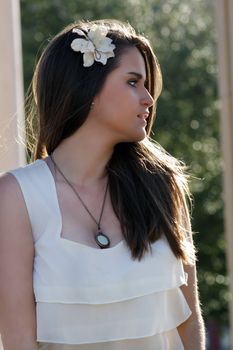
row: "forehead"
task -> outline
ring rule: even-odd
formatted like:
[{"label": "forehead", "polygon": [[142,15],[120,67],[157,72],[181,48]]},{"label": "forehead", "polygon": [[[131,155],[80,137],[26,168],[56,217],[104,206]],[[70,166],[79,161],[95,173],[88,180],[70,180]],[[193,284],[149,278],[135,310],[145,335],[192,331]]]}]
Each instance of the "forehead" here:
[{"label": "forehead", "polygon": [[120,73],[122,73],[126,74],[129,72],[136,72],[142,75],[145,81],[146,79],[146,69],[144,60],[142,55],[139,50],[135,47],[128,49],[121,54],[119,61],[119,65],[117,69]]}]

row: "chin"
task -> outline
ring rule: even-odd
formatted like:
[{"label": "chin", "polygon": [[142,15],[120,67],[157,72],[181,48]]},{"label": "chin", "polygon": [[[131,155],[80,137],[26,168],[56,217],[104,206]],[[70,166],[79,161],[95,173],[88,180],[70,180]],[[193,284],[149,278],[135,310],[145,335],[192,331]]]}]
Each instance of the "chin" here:
[{"label": "chin", "polygon": [[146,137],[146,132],[145,134],[140,136],[138,135],[139,136],[129,137],[120,142],[139,142],[145,139]]},{"label": "chin", "polygon": [[132,133],[132,131],[130,134],[123,136],[125,137],[121,137],[119,138],[117,143],[126,142],[137,142],[141,141],[147,137],[147,134],[145,129],[141,129],[140,132],[138,129],[137,132]]},{"label": "chin", "polygon": [[147,135],[146,130],[141,130],[143,131],[139,132],[132,137],[132,141],[130,142],[138,142],[144,140]]}]

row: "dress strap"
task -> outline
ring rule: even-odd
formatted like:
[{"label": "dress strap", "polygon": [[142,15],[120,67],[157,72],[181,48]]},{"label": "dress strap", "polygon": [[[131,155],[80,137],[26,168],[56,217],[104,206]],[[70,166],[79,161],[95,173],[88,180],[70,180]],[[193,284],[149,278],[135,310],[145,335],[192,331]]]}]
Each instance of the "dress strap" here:
[{"label": "dress strap", "polygon": [[31,224],[32,227],[33,239],[35,243],[38,240],[44,231],[52,210],[57,210],[57,206],[54,204],[56,197],[54,191],[56,191],[53,185],[52,180],[52,175],[49,170],[47,164],[42,160],[36,160],[36,161],[23,167],[17,168],[8,172],[14,175],[20,186],[25,202]]}]

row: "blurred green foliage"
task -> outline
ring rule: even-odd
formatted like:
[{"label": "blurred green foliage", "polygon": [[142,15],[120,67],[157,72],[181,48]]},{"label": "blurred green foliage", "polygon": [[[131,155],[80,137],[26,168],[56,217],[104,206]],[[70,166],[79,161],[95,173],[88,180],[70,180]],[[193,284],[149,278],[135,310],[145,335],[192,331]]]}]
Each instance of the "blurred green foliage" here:
[{"label": "blurred green foliage", "polygon": [[114,18],[129,22],[141,33],[147,36],[151,41],[161,64],[164,82],[164,88],[158,104],[157,117],[154,128],[154,138],[173,155],[186,162],[193,176],[190,184],[194,199],[193,226],[195,233],[194,237],[198,250],[198,274],[201,299],[205,319],[216,319],[222,326],[228,323],[228,279],[226,275],[225,256],[225,246],[223,221],[222,176],[222,163],[219,138],[219,119],[217,87],[216,38],[213,2],[209,0],[198,0],[194,1],[184,0],[84,0],[69,0],[65,2],[61,0],[21,0],[22,28],[24,60],[25,88],[29,86],[36,57],[51,37],[59,31],[68,23],[81,19],[89,19]]}]

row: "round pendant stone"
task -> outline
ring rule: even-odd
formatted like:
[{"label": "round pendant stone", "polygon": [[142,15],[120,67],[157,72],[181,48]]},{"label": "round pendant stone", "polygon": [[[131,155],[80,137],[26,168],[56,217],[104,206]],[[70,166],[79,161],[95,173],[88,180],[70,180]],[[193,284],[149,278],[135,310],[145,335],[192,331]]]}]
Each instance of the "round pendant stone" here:
[{"label": "round pendant stone", "polygon": [[108,248],[110,245],[110,240],[106,235],[101,232],[99,232],[95,237],[95,239],[100,248]]}]

